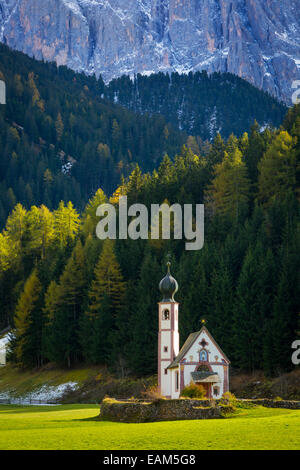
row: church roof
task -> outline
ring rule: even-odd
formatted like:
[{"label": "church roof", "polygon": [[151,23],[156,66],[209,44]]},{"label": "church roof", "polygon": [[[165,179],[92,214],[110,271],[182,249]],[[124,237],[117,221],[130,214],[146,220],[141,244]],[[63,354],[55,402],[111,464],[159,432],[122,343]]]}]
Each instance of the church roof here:
[{"label": "church roof", "polygon": [[168,367],[168,369],[174,368],[174,367],[178,366],[181,361],[192,346],[196,340],[203,331],[208,335],[210,339],[215,345],[223,356],[225,361],[229,364],[230,362],[229,360],[217,343],[215,341],[205,326],[203,326],[200,331],[192,333],[189,336],[185,342],[178,355]]},{"label": "church roof", "polygon": [[191,373],[192,378],[194,382],[200,382],[205,383],[203,382],[210,383],[220,383],[220,379],[218,375],[214,372],[196,371]]},{"label": "church roof", "polygon": [[170,269],[171,264],[169,261],[167,264],[167,273],[165,277],[160,281],[159,288],[160,291],[163,296],[163,298],[161,302],[175,302],[174,297],[175,294],[178,290],[178,284],[176,280],[172,275],[171,276]]},{"label": "church roof", "polygon": [[191,333],[185,342],[178,355],[168,367],[168,370],[170,367],[170,369],[177,366],[183,358],[193,344],[196,339],[200,333],[201,332],[194,332],[196,333]]}]

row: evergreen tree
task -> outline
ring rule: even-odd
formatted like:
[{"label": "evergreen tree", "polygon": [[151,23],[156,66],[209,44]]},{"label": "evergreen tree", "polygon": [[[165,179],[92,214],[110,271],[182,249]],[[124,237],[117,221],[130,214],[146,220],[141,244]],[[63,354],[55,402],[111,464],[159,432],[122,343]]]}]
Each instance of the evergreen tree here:
[{"label": "evergreen tree", "polygon": [[275,197],[278,198],[284,196],[288,189],[295,189],[296,183],[296,156],[293,139],[286,131],[282,131],[276,136],[258,165],[259,173],[259,190],[258,197],[260,201],[267,203]]},{"label": "evergreen tree", "polygon": [[247,169],[245,164],[242,159],[242,154],[236,146],[229,155],[226,151],[222,163],[215,166],[215,176],[208,194],[216,211],[223,215],[227,215],[237,220],[241,213],[243,213],[247,208],[249,197],[250,184],[247,175]]},{"label": "evergreen tree", "polygon": [[15,343],[15,353],[17,362],[22,366],[32,367],[35,366],[39,367],[43,363],[42,340],[44,321],[41,305],[41,297],[42,287],[37,274],[37,270],[34,270],[26,282],[24,288],[24,290],[20,297],[16,308],[14,320],[15,328],[15,334],[16,338]]},{"label": "evergreen tree", "polygon": [[79,230],[80,223],[79,216],[78,212],[74,209],[73,205],[70,201],[65,207],[64,201],[61,201],[58,208],[54,213],[54,225],[55,237],[60,246],[63,247],[67,245],[67,243],[74,240]]},{"label": "evergreen tree", "polygon": [[279,273],[279,282],[274,301],[274,318],[272,324],[273,358],[274,370],[277,374],[291,369],[291,345],[297,335],[298,327],[299,302],[300,290],[300,226],[295,227],[289,220],[286,225],[284,237],[284,243],[281,249],[281,261]]},{"label": "evergreen tree", "polygon": [[149,250],[146,254],[140,270],[140,276],[136,288],[133,316],[130,319],[130,324],[129,328],[130,334],[130,347],[129,364],[132,371],[139,376],[143,376],[154,373],[157,369],[157,355],[158,325],[157,302],[159,299],[158,294],[158,286],[160,279],[158,263],[155,257],[154,257]]},{"label": "evergreen tree", "polygon": [[245,258],[237,286],[234,310],[233,341],[234,347],[234,359],[241,369],[253,371],[261,365],[263,337],[263,320],[261,316],[260,307],[257,301],[257,296],[259,292],[259,285],[260,273],[258,261],[261,256],[262,248],[258,245],[256,249],[250,248]]},{"label": "evergreen tree", "polygon": [[114,246],[112,241],[108,239],[103,243],[103,248],[94,272],[94,279],[88,294],[89,302],[86,312],[82,321],[81,332],[81,345],[82,343],[85,358],[92,362],[100,362],[105,363],[108,357],[110,345],[109,340],[109,334],[115,327],[116,316],[124,306],[125,284],[119,265],[114,252]]},{"label": "evergreen tree", "polygon": [[49,351],[49,359],[64,364],[64,363],[69,367],[80,360],[82,356],[79,338],[79,327],[84,306],[84,301],[87,286],[85,262],[82,244],[79,239],[76,245],[60,279],[58,287],[52,284],[48,291],[46,308],[51,324],[50,330]]}]

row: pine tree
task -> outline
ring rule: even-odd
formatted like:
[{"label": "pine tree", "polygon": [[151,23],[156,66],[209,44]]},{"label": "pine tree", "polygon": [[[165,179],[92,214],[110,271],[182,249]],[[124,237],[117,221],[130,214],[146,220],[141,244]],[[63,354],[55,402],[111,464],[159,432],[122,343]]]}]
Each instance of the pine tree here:
[{"label": "pine tree", "polygon": [[245,161],[248,169],[248,173],[251,181],[256,183],[258,179],[258,164],[262,157],[265,150],[265,143],[263,137],[259,131],[259,126],[256,121],[251,127],[251,131],[249,137],[249,143],[247,148],[244,154],[245,156]]},{"label": "pine tree", "polygon": [[148,251],[143,261],[140,272],[140,276],[137,284],[133,312],[130,321],[129,332],[130,330],[129,359],[129,363],[130,367],[134,373],[140,376],[151,374],[157,370],[157,346],[158,336],[157,301],[159,300],[158,293],[158,285],[161,276],[159,266],[155,257]]},{"label": "pine tree", "polygon": [[103,243],[103,248],[94,272],[94,278],[88,294],[89,303],[81,325],[81,343],[83,347],[84,355],[86,359],[92,362],[106,362],[109,351],[109,335],[115,327],[115,321],[116,317],[124,305],[124,299],[126,286],[121,272],[120,267],[114,252],[114,245],[112,241],[108,239]]},{"label": "pine tree", "polygon": [[237,286],[235,303],[234,307],[233,334],[232,340],[235,347],[233,356],[236,364],[243,369],[252,371],[261,366],[262,349],[264,328],[260,310],[260,306],[257,299],[259,292],[260,267],[258,261],[262,256],[262,247],[258,245],[255,250],[250,247],[245,258]]},{"label": "pine tree", "polygon": [[84,307],[84,301],[86,294],[87,283],[85,262],[82,244],[79,239],[76,245],[60,279],[58,286],[52,285],[50,291],[48,290],[46,301],[46,310],[51,323],[49,345],[49,358],[59,363],[65,364],[69,367],[80,360],[82,356],[79,337],[80,336],[79,327]]},{"label": "pine tree", "polygon": [[26,233],[26,217],[27,213],[25,209],[21,204],[17,204],[12,212],[8,218],[5,229],[7,236],[21,248],[23,247]]},{"label": "pine tree", "polygon": [[58,113],[57,118],[55,123],[56,133],[57,140],[59,143],[62,139],[63,134],[64,130],[64,126],[62,118],[61,113]]},{"label": "pine tree", "polygon": [[41,366],[43,362],[42,345],[42,341],[44,322],[41,300],[42,287],[37,274],[37,270],[34,270],[26,282],[22,293],[17,304],[14,318],[16,342],[16,348],[15,352],[17,361],[21,366]]},{"label": "pine tree", "polygon": [[140,168],[138,164],[137,164],[135,168],[129,177],[129,180],[126,186],[126,192],[128,195],[128,204],[132,204],[140,201],[138,197],[143,184],[143,176]]},{"label": "pine tree", "polygon": [[217,342],[222,345],[222,349],[229,354],[230,351],[234,350],[234,342],[232,341],[233,325],[234,293],[234,288],[230,273],[224,261],[222,259],[220,263],[212,273],[209,291],[207,295],[208,299],[208,313],[207,318],[208,322],[207,326],[212,333]]},{"label": "pine tree", "polygon": [[18,256],[17,246],[15,242],[11,240],[5,232],[2,235],[0,232],[0,272],[3,273],[12,267],[14,263]]},{"label": "pine tree", "polygon": [[54,224],[53,215],[46,206],[42,205],[39,209],[34,205],[29,212],[28,210],[26,221],[27,219],[28,245],[28,251],[38,252],[41,259],[45,258],[47,249],[49,248],[54,239]]},{"label": "pine tree", "polygon": [[107,198],[101,188],[99,188],[93,197],[89,201],[87,205],[83,214],[83,224],[82,230],[85,235],[91,234],[95,236],[97,223],[100,221],[96,214],[98,206],[99,206],[107,202]]},{"label": "pine tree", "polygon": [[58,208],[54,213],[54,225],[55,237],[60,246],[63,247],[67,245],[67,243],[74,240],[79,230],[80,226],[80,220],[78,212],[74,208],[72,202],[68,202],[66,207],[63,201],[61,201]]},{"label": "pine tree", "polygon": [[282,131],[276,136],[264,155],[264,156],[258,165],[259,173],[259,189],[258,198],[260,202],[269,203],[274,197],[279,198],[285,195],[289,189],[295,189],[296,183],[296,166],[297,166],[295,149],[294,148],[295,142],[291,136],[286,131]]},{"label": "pine tree", "polygon": [[247,174],[247,169],[245,164],[243,161],[241,152],[238,148],[234,148],[231,154],[226,152],[223,161],[215,166],[215,176],[210,189],[207,193],[215,210],[222,215],[227,215],[237,220],[241,213],[242,213],[247,209],[249,198],[250,183]]},{"label": "pine tree", "polygon": [[300,226],[294,226],[291,221],[287,221],[284,234],[284,242],[280,252],[281,262],[279,266],[279,281],[274,301],[274,318],[272,324],[273,356],[274,369],[277,374],[288,370],[292,367],[291,360],[291,345],[297,335],[298,327],[299,302],[300,290],[300,272],[299,268],[300,262]]}]

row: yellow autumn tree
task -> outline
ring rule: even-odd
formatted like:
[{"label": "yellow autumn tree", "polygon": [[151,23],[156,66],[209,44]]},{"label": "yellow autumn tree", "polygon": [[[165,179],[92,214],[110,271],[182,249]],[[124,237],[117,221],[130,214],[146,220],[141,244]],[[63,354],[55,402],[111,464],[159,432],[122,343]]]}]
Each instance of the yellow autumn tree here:
[{"label": "yellow autumn tree", "polygon": [[240,151],[236,146],[230,153],[225,152],[223,161],[214,167],[215,176],[209,189],[206,193],[207,199],[215,212],[219,213],[221,215],[225,215],[237,218],[243,208],[247,207],[249,198],[250,184],[247,173],[247,168]]},{"label": "yellow autumn tree", "polygon": [[15,326],[16,346],[15,352],[18,363],[23,366],[41,365],[41,345],[42,315],[41,309],[39,309],[39,304],[42,287],[41,283],[39,280],[36,269],[34,270],[25,283],[24,289],[18,301],[15,312],[14,321]]},{"label": "yellow autumn tree", "polygon": [[99,222],[99,218],[96,214],[98,206],[99,206],[107,202],[107,198],[105,194],[101,188],[99,188],[93,197],[89,201],[87,205],[83,214],[83,218],[82,227],[83,232],[86,236],[90,234],[95,236],[97,223]]},{"label": "yellow autumn tree", "polygon": [[69,240],[73,241],[78,233],[80,226],[80,217],[78,213],[70,201],[66,206],[62,200],[58,208],[54,213],[54,224],[55,238],[58,242],[61,247],[66,246]]},{"label": "yellow autumn tree", "polygon": [[281,131],[275,138],[261,160],[258,165],[259,177],[258,184],[259,182],[258,200],[264,203],[267,203],[276,197],[277,198],[285,195],[289,189],[295,189],[296,185],[296,181],[297,163],[295,147],[295,139],[286,131]]}]

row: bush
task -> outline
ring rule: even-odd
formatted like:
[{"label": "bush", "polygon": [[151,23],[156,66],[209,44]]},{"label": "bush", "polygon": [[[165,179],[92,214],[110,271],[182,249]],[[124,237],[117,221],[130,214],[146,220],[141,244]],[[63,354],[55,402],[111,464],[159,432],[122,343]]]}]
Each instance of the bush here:
[{"label": "bush", "polygon": [[181,397],[189,398],[204,399],[206,398],[206,392],[203,386],[201,385],[199,385],[199,386],[193,383],[184,388],[181,393]]},{"label": "bush", "polygon": [[230,392],[225,392],[222,396],[221,400],[220,398],[220,403],[223,404],[228,405],[230,404],[234,406],[236,403],[236,399],[235,395]]},{"label": "bush", "polygon": [[225,417],[229,417],[235,413],[236,411],[236,407],[234,405],[230,404],[221,404],[221,416],[225,418]]},{"label": "bush", "polygon": [[145,399],[154,400],[158,400],[165,399],[165,397],[161,395],[161,393],[158,387],[159,386],[154,385],[147,388],[145,391],[141,393],[142,395]]}]

